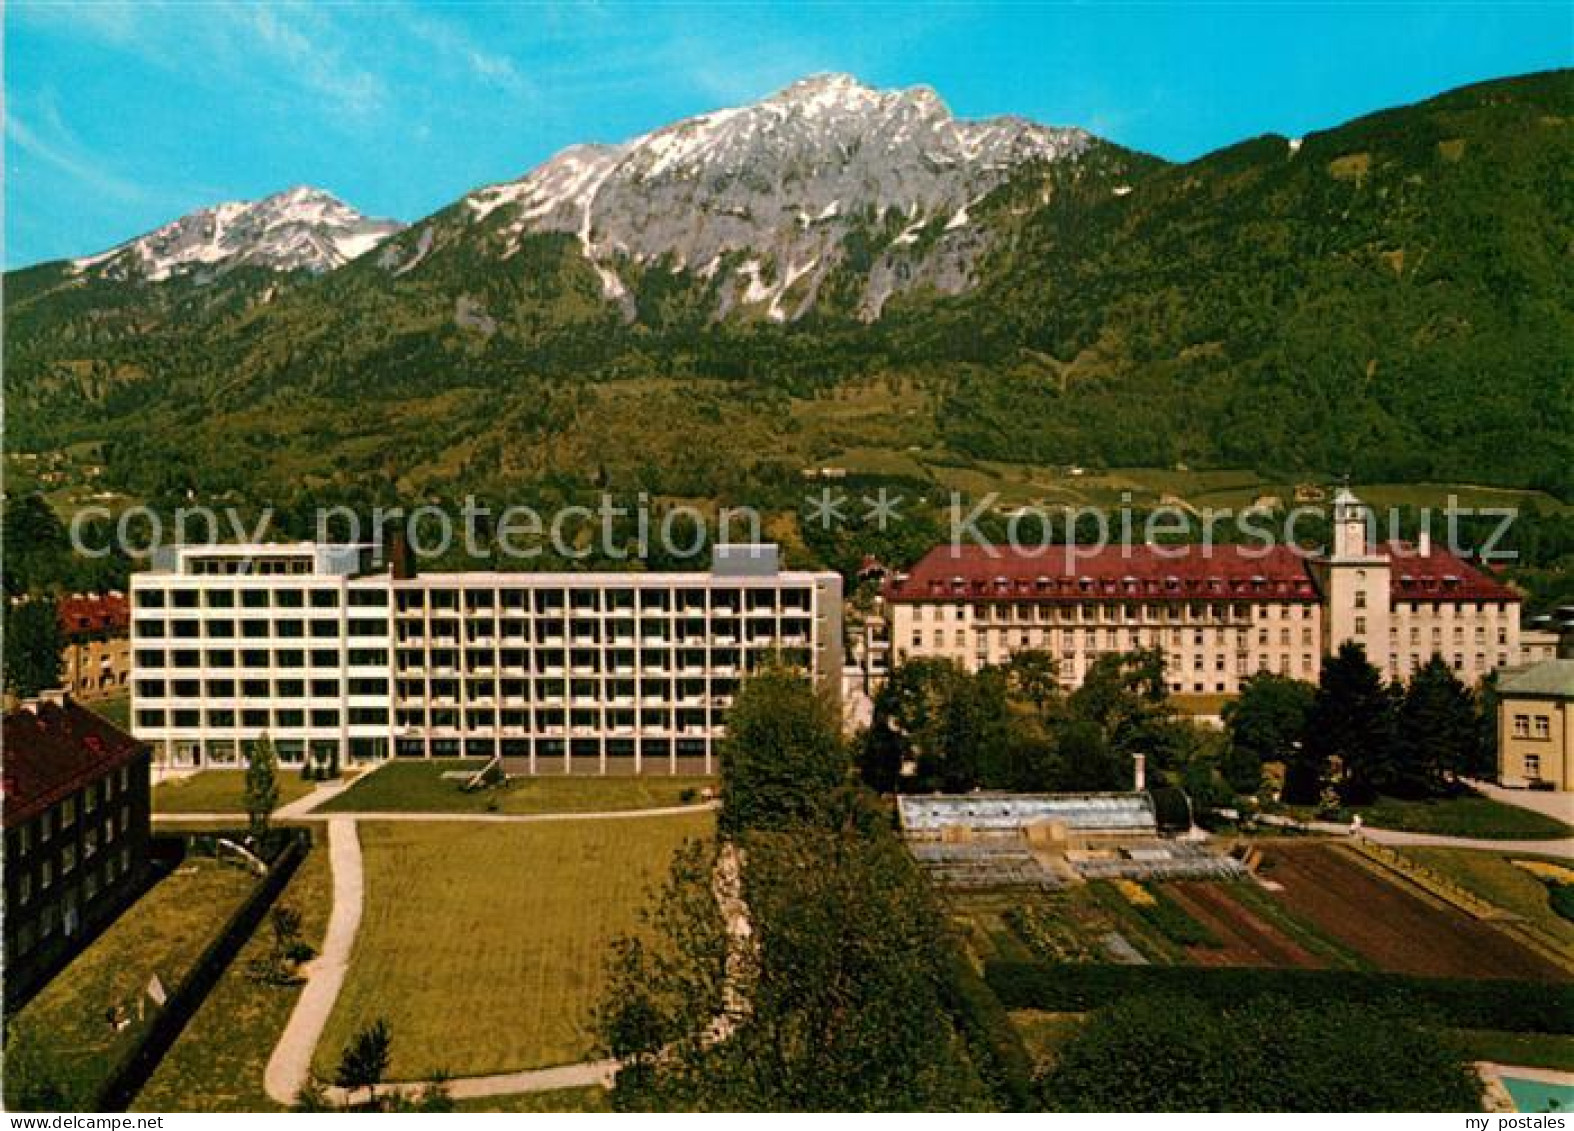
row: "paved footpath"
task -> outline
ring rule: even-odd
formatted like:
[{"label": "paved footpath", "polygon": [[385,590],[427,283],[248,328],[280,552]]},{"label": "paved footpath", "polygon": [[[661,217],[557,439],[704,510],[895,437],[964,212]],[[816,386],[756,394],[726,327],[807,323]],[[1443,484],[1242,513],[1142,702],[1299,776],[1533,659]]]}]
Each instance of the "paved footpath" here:
[{"label": "paved footpath", "polygon": [[[1361,832],[1362,836],[1376,843],[1389,846],[1430,846],[1475,849],[1507,853],[1533,854],[1563,859],[1574,860],[1574,838],[1550,840],[1503,840],[1455,837],[1364,827]],[[1340,830],[1348,833],[1348,827],[1338,826]]]},{"label": "paved footpath", "polygon": [[328,821],[328,840],[333,882],[333,905],[320,955],[306,966],[307,979],[288,1022],[266,1066],[264,1083],[267,1094],[278,1103],[291,1105],[310,1074],[313,1055],[345,979],[363,909],[363,872],[360,846],[354,819],[336,816]]},{"label": "paved footpath", "polygon": [[[1374,843],[1392,847],[1421,846],[1464,848],[1509,853],[1532,854],[1574,860],[1574,838],[1535,840],[1506,840],[1460,837],[1385,829],[1363,824],[1359,836]],[[1292,828],[1325,834],[1335,837],[1350,837],[1352,833],[1350,824],[1324,821],[1300,821],[1272,814],[1259,818],[1264,823],[1275,827]]]},{"label": "paved footpath", "polygon": [[[597,820],[618,820],[673,816],[715,810],[720,803],[712,801],[684,805],[652,808],[577,812],[551,812],[527,814],[512,814],[485,812],[474,813],[443,811],[400,812],[396,811],[366,811],[319,813],[303,811],[287,814],[282,809],[273,815],[276,821],[287,816],[296,821],[333,822],[341,819],[386,822],[546,823],[551,822]],[[152,818],[156,824],[207,824],[245,819],[243,814],[227,813],[155,813]]]},{"label": "paved footpath", "polygon": [[313,810],[354,786],[388,763],[385,762],[365,773],[353,778],[343,777],[327,783],[318,783],[313,790],[301,797],[277,809],[273,815],[274,819],[294,819],[308,815]]},{"label": "paved footpath", "polygon": [[[452,1099],[460,1100],[504,1096],[582,1087],[609,1087],[620,1064],[617,1060],[608,1059],[493,1075],[451,1078],[444,1083]],[[381,1095],[394,1094],[413,1095],[430,1086],[431,1081],[400,1081],[383,1084],[378,1090]],[[343,1088],[328,1088],[329,1100],[341,1104],[349,1097]],[[364,1092],[357,1090],[355,1098],[364,1099]]]}]

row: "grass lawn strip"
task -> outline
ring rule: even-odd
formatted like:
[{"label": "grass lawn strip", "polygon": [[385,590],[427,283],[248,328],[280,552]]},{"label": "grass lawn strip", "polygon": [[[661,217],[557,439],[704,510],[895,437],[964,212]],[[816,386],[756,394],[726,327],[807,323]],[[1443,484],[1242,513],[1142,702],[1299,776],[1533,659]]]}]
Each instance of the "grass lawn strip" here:
[{"label": "grass lawn strip", "polygon": [[[204,770],[183,778],[166,780],[155,786],[151,796],[154,813],[245,813],[244,786],[245,770],[232,770]],[[297,774],[282,769],[277,775],[280,807],[312,792],[313,783],[302,781]]]},{"label": "grass lawn strip", "polygon": [[1467,796],[1433,801],[1404,801],[1382,797],[1375,805],[1359,808],[1364,822],[1374,827],[1403,831],[1483,839],[1506,840],[1558,839],[1574,836],[1574,827],[1540,813],[1499,802],[1483,796]]},{"label": "grass lawn strip", "polygon": [[[274,932],[266,917],[234,960],[133,1103],[136,1111],[271,1111],[279,1108],[264,1092],[263,1077],[266,1064],[300,992],[300,987],[262,984],[247,975],[250,962],[271,952]],[[302,913],[302,939],[319,948],[332,904],[332,882],[326,838],[319,831],[318,840],[275,905],[290,905]]]},{"label": "grass lawn strip", "polygon": [[1551,905],[1547,885],[1512,862],[1516,859],[1537,859],[1521,853],[1501,854],[1482,850],[1419,846],[1397,849],[1402,855],[1443,876],[1479,897],[1521,918],[1565,948],[1574,949],[1574,924],[1556,914]]},{"label": "grass lawn strip", "polygon": [[466,791],[460,778],[444,776],[478,769],[483,763],[465,758],[390,763],[318,808],[319,813],[376,812],[431,812],[527,814],[555,812],[592,812],[678,806],[717,786],[716,778],[654,775],[605,777],[585,775],[545,776],[512,778],[503,786]]},{"label": "grass lawn strip", "polygon": [[1451,1033],[1463,1046],[1468,1056],[1473,1060],[1570,1072],[1574,1072],[1574,1036],[1553,1034],[1499,1032],[1487,1030],[1455,1030]]},{"label": "grass lawn strip", "polygon": [[[154,974],[171,993],[255,884],[255,877],[237,866],[202,857],[189,857],[175,872],[159,881],[67,966],[12,1020],[7,1029],[5,1088],[6,1106],[14,1110],[25,1086],[53,1085],[66,1100],[66,1110],[94,1110],[93,1096],[149,1022],[154,1005],[148,1000],[143,1020],[137,1021],[138,1003]],[[131,1023],[117,1032],[107,1021],[106,1011],[117,1004],[129,1014]]]}]

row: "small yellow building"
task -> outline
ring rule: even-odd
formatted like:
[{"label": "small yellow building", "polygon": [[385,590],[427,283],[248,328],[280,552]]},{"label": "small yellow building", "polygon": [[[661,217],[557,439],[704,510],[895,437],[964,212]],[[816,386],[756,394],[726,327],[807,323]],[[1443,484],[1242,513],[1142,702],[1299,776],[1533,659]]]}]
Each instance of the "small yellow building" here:
[{"label": "small yellow building", "polygon": [[1574,660],[1553,659],[1504,673],[1499,677],[1498,737],[1500,782],[1509,787],[1538,784],[1562,791],[1574,790]]}]

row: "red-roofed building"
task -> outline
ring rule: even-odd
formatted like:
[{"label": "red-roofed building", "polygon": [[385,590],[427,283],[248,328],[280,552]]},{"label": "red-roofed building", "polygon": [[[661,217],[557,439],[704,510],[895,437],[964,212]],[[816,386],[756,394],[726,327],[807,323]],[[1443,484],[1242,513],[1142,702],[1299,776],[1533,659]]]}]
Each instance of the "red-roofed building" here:
[{"label": "red-roofed building", "polygon": [[57,614],[62,634],[66,642],[62,657],[62,684],[72,696],[83,701],[92,701],[128,693],[131,661],[129,603],[123,594],[112,593],[105,595],[73,595],[58,600]]},{"label": "red-roofed building", "polygon": [[3,719],[3,821],[5,840],[5,994],[8,1008],[29,996],[43,979],[120,910],[139,889],[148,857],[150,813],[150,772],[148,747],[100,716],[57,691],[6,713]]},{"label": "red-roofed building", "polygon": [[895,656],[947,656],[972,669],[1006,661],[1015,650],[1042,649],[1058,658],[1063,683],[1075,687],[1100,654],[1156,647],[1166,652],[1171,690],[1191,694],[1234,693],[1243,677],[1264,667],[1309,679],[1315,678],[1321,652],[1321,605],[1317,588],[1300,556],[1284,547],[1134,545],[1097,549],[1050,547],[1042,553],[946,546],[933,550],[908,573],[889,576],[884,590]]},{"label": "red-roofed building", "polygon": [[1405,677],[1436,654],[1444,656],[1467,682],[1521,661],[1518,594],[1451,553],[1401,543],[1367,546],[1367,509],[1344,490],[1336,497],[1333,551],[1320,559],[1288,546],[1116,545],[1098,548],[1055,546],[1024,551],[982,546],[938,546],[906,573],[891,573],[883,587],[892,655],[947,657],[971,669],[1003,662],[1020,649],[1041,649],[1057,657],[1064,685],[1077,686],[1099,654],[1157,647],[1165,651],[1171,691],[1188,694],[1231,694],[1254,671],[1272,671],[1311,681],[1317,678],[1322,658],[1352,639],[1391,677]]}]

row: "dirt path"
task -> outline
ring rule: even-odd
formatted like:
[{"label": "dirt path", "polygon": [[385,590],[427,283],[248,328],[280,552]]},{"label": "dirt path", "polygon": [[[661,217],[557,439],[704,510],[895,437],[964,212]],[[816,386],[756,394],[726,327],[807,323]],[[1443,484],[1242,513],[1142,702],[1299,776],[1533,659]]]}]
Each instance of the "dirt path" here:
[{"label": "dirt path", "polygon": [[1402,885],[1374,873],[1336,846],[1316,843],[1282,844],[1265,848],[1263,876],[1283,886],[1275,897],[1330,937],[1357,951],[1386,971],[1421,975],[1475,978],[1514,978],[1544,981],[1567,981],[1567,975],[1553,964],[1489,925],[1455,910],[1433,904]]},{"label": "dirt path", "polygon": [[1195,881],[1182,881],[1169,884],[1166,891],[1172,898],[1216,935],[1224,945],[1218,948],[1194,947],[1187,952],[1199,966],[1257,966],[1310,969],[1325,966],[1316,956],[1232,898],[1224,884]]}]

